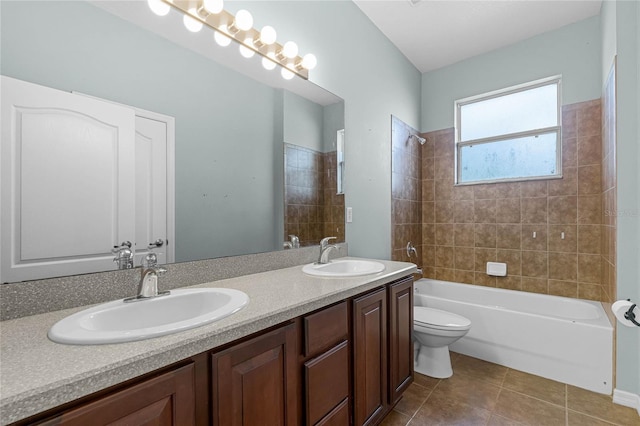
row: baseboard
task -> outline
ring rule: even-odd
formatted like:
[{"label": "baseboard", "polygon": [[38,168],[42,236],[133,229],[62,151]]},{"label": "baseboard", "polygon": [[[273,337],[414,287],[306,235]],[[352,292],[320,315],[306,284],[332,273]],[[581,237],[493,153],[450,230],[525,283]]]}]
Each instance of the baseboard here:
[{"label": "baseboard", "polygon": [[640,416],[640,395],[634,394],[630,392],[623,391],[615,389],[613,393],[613,402],[617,404],[633,408],[635,408],[638,412]]}]

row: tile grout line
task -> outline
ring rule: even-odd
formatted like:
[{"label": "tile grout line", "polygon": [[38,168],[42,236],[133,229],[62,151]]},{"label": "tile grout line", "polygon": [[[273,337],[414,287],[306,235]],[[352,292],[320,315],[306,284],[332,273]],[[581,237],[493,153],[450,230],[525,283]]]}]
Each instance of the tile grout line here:
[{"label": "tile grout line", "polygon": [[410,426],[409,425],[413,419],[428,400],[431,396],[435,390],[440,384],[443,380],[439,380],[436,384],[431,390],[425,399],[415,411],[406,424],[406,426]]},{"label": "tile grout line", "polygon": [[564,385],[565,391],[565,425],[568,426],[569,426],[568,398],[568,388],[567,384]]}]

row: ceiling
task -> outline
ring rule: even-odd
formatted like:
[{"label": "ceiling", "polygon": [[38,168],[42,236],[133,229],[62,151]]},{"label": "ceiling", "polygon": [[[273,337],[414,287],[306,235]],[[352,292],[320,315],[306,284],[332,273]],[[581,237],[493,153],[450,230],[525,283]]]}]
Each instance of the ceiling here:
[{"label": "ceiling", "polygon": [[437,69],[483,53],[488,52],[599,14],[602,0],[557,0],[553,1],[539,0],[353,0],[356,4],[390,40],[416,67],[422,73]]}]

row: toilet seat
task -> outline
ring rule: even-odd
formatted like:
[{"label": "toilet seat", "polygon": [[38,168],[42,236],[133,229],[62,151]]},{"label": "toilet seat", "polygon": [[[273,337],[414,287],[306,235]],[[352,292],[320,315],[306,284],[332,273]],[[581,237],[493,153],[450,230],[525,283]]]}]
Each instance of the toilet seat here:
[{"label": "toilet seat", "polygon": [[426,307],[414,306],[414,322],[417,325],[430,328],[442,330],[468,330],[471,326],[471,321],[464,317],[453,313]]}]

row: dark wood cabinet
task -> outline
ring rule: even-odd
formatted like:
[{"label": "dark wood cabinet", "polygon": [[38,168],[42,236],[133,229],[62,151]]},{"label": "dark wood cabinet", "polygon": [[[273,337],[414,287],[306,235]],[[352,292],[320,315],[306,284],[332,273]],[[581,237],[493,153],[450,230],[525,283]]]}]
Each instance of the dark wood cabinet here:
[{"label": "dark wood cabinet", "polygon": [[354,424],[358,426],[375,424],[380,421],[385,414],[387,402],[387,353],[388,349],[387,334],[387,300],[386,287],[374,292],[353,300],[353,314],[354,386]]},{"label": "dark wood cabinet", "polygon": [[193,363],[120,390],[96,400],[67,411],[39,423],[39,425],[63,425],[67,426],[106,425],[156,425],[160,426],[171,425],[182,426],[195,425],[195,407],[194,368]]},{"label": "dark wood cabinet", "polygon": [[406,389],[413,381],[413,345],[412,341],[413,319],[413,278],[408,277],[395,281],[380,289],[353,300],[353,338],[354,386],[353,390],[354,412],[354,426],[377,425],[399,400]]},{"label": "dark wood cabinet", "polygon": [[412,340],[413,322],[413,279],[404,279],[389,285],[389,402],[392,406],[399,400],[405,390],[413,381],[414,374],[413,367],[413,344]]},{"label": "dark wood cabinet", "polygon": [[297,380],[296,333],[294,324],[289,324],[212,355],[212,398],[213,424],[222,426],[285,425],[297,425]]},{"label": "dark wood cabinet", "polygon": [[152,425],[283,426],[358,426],[379,424],[413,380],[413,347],[411,339],[413,324],[413,281],[410,276],[382,286],[372,291],[301,316],[271,329],[196,355],[173,365],[20,421],[14,425]]}]

